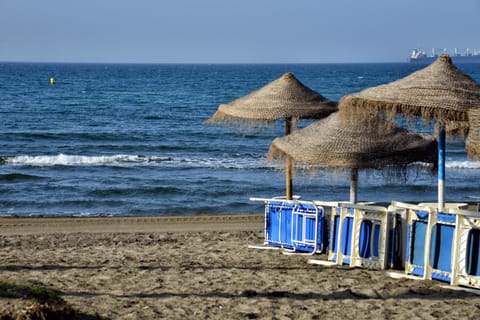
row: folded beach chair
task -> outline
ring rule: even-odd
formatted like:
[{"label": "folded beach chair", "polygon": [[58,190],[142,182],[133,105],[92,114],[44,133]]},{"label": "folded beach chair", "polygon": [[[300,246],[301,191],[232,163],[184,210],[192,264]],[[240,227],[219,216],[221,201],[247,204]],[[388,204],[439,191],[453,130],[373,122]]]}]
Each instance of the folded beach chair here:
[{"label": "folded beach chair", "polygon": [[252,248],[280,248],[288,250],[292,252],[320,253],[324,251],[326,239],[325,232],[325,219],[323,207],[315,205],[312,201],[289,200],[274,198],[270,199],[258,198],[251,198],[252,201],[261,201],[265,202],[265,224],[264,231],[265,237],[264,244],[260,246],[249,246]]},{"label": "folded beach chair", "polygon": [[452,275],[452,253],[456,220],[455,216],[451,214],[439,213],[434,208],[398,202],[392,202],[392,207],[401,208],[406,209],[407,223],[407,235],[405,239],[406,256],[405,261],[405,273],[425,279],[434,279],[442,281],[450,282]]},{"label": "folded beach chair", "polygon": [[451,274],[451,285],[459,286],[466,286],[476,288],[480,288],[480,213],[476,211],[470,211],[458,209],[449,209],[449,213],[454,214],[456,219],[455,228]]},{"label": "folded beach chair", "polygon": [[330,248],[328,254],[328,259],[334,261],[339,265],[343,264],[347,264],[352,267],[359,267],[375,269],[385,269],[387,264],[387,247],[389,240],[389,233],[390,217],[388,213],[387,208],[379,206],[339,203],[337,208],[332,209],[330,220]]},{"label": "folded beach chair", "polygon": [[388,250],[387,263],[388,267],[392,269],[405,270],[406,248],[407,228],[407,209],[390,205],[388,208],[388,212],[390,216],[389,234],[390,236],[387,249]]},{"label": "folded beach chair", "polygon": [[389,208],[391,212],[399,212],[404,211],[406,216],[407,224],[407,232],[406,236],[403,240],[405,243],[405,259],[404,263],[405,267],[405,273],[425,279],[429,278],[429,274],[426,261],[428,260],[431,235],[431,230],[429,233],[429,221],[432,217],[432,209],[427,207],[422,207],[417,205],[393,201]]},{"label": "folded beach chair", "polygon": [[265,204],[265,244],[271,246],[275,247],[291,249],[293,248],[292,237],[292,213],[294,205],[293,203],[286,201],[277,201],[267,201]]},{"label": "folded beach chair", "polygon": [[312,203],[296,203],[292,211],[292,243],[293,251],[297,251],[313,253],[323,253],[326,241],[325,222],[325,212],[323,206],[318,206]]},{"label": "folded beach chair", "polygon": [[328,255],[328,260],[333,261],[339,264],[349,264],[350,262],[351,249],[354,209],[352,208],[341,208],[339,203],[331,209],[330,220],[329,246]]}]

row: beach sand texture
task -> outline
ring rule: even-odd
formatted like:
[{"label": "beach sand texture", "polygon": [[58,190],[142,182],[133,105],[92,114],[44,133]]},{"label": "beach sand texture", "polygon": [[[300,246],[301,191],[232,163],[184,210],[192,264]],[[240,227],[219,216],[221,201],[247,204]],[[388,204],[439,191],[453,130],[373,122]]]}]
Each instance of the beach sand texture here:
[{"label": "beach sand texture", "polygon": [[[480,316],[480,295],[441,288],[446,283],[390,278],[386,272],[344,267],[326,267],[307,264],[311,256],[297,255],[284,255],[278,250],[249,249],[248,244],[260,244],[263,240],[263,215],[239,215],[125,218],[0,218],[0,280],[40,284],[59,291],[61,296],[77,310],[109,319],[453,319],[474,319]],[[0,306],[8,302],[0,297]]]}]

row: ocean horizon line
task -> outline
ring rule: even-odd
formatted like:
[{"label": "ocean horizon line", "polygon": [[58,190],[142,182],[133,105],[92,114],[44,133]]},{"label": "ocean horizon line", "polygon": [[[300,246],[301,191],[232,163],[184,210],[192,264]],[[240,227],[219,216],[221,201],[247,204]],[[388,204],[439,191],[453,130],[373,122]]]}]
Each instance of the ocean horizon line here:
[{"label": "ocean horizon line", "polygon": [[410,64],[406,58],[405,61],[361,61],[317,62],[118,62],[86,61],[12,61],[7,60],[3,61],[0,61],[0,64],[45,64],[76,65],[188,65],[203,65],[207,66],[218,65],[234,66],[249,65],[347,65],[370,64]]}]

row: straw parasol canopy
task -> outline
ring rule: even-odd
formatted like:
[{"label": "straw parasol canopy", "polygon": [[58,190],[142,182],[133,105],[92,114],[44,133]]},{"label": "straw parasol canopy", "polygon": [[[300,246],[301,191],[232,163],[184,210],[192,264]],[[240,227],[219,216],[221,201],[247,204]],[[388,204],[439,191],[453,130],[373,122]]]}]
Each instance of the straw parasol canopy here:
[{"label": "straw parasol canopy", "polygon": [[465,133],[468,129],[468,110],[480,107],[480,85],[453,65],[451,58],[447,55],[442,55],[430,65],[399,80],[386,84],[366,89],[360,92],[345,96],[340,104],[340,108],[345,107],[378,108],[377,109],[408,115],[419,116],[429,120],[435,119],[444,125],[447,133],[452,134]]},{"label": "straw parasol canopy", "polygon": [[[243,97],[237,99],[227,104],[221,104],[213,116],[204,123],[209,124],[221,122],[243,124],[247,124],[247,127],[273,121],[279,119],[285,119],[285,134],[291,134],[293,119],[309,118],[314,119],[319,119],[327,116],[337,110],[337,102],[329,100],[302,84],[292,73],[288,72],[265,86]],[[293,191],[292,182],[292,167],[287,158],[286,181],[286,198],[291,200]]]},{"label": "straw parasol canopy", "polygon": [[288,155],[296,162],[312,165],[319,165],[328,167],[332,169],[352,169],[351,202],[356,203],[356,188],[358,169],[379,169],[397,167],[404,167],[413,162],[421,162],[434,163],[436,159],[436,153],[437,143],[433,136],[415,133],[391,124],[381,119],[378,114],[371,114],[369,118],[354,119],[350,116],[341,112],[337,112],[324,119],[319,120],[304,128],[296,131],[287,136],[277,138],[272,142],[269,152],[269,159],[278,159]]},{"label": "straw parasol canopy", "polygon": [[206,121],[207,124],[219,122],[240,122],[244,121],[251,122],[267,122],[285,118],[310,118],[317,119],[322,118],[337,110],[337,103],[326,98],[302,84],[292,73],[288,72],[261,88],[247,95],[237,99],[227,104],[221,104],[218,109],[212,117]]},{"label": "straw parasol canopy", "polygon": [[466,142],[466,149],[469,156],[480,159],[480,109],[473,109],[469,111],[469,119],[470,127],[468,135]]},{"label": "straw parasol canopy", "polygon": [[400,113],[415,116],[420,116],[428,120],[434,119],[439,128],[438,139],[438,210],[443,212],[445,200],[445,134],[458,135],[468,132],[469,126],[469,111],[480,108],[480,85],[453,65],[451,58],[447,55],[442,55],[432,64],[401,79],[393,82],[364,90],[344,97],[340,103],[339,109],[348,109],[367,110],[372,108],[389,112],[393,114]]}]

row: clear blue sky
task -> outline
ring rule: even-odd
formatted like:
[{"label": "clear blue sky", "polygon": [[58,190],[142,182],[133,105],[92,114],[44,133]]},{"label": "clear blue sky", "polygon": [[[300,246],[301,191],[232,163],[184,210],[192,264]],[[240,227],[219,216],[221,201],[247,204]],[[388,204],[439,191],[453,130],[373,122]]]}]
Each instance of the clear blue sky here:
[{"label": "clear blue sky", "polygon": [[480,50],[480,0],[251,0],[83,0],[79,1],[59,0],[0,0],[0,61],[80,62],[199,63],[291,63],[378,62],[405,61],[412,48],[420,48],[430,51],[432,47],[443,48]]}]

